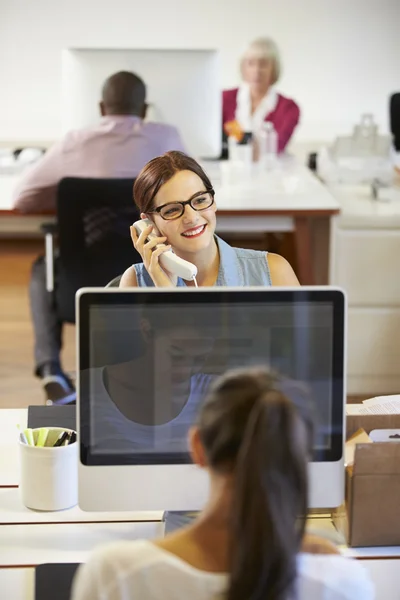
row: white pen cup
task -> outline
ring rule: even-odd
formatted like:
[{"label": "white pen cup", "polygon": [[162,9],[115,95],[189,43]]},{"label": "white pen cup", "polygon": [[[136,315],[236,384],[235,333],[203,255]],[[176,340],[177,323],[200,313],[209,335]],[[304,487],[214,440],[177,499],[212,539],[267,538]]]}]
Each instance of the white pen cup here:
[{"label": "white pen cup", "polygon": [[[78,446],[77,442],[64,446],[53,446],[61,434],[66,431],[71,433],[71,430],[63,428],[49,428],[45,447],[32,446],[19,439],[20,459],[20,480],[19,484],[22,502],[27,508],[40,511],[56,511],[70,508],[76,505],[78,501]],[[39,429],[33,429],[33,436],[36,443],[39,433]]]}]

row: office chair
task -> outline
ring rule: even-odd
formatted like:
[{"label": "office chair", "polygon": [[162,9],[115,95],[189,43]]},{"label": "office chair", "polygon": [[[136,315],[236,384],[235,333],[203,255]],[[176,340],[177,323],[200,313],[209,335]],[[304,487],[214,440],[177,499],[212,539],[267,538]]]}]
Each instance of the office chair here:
[{"label": "office chair", "polygon": [[[48,292],[53,294],[58,317],[61,322],[75,323],[75,292],[82,287],[103,287],[113,278],[118,277],[132,264],[142,260],[138,252],[134,249],[130,235],[130,225],[141,217],[133,201],[133,189],[134,179],[99,179],[65,178],[59,184],[57,195],[57,224],[44,224],[41,229],[45,234],[46,287]],[[54,240],[55,236],[57,240],[57,252],[54,251]]]},{"label": "office chair", "polygon": [[[58,316],[62,322],[75,323],[75,293],[79,288],[88,286],[103,287],[132,264],[143,260],[133,246],[129,228],[132,223],[140,218],[140,214],[133,201],[133,179],[99,179],[65,178],[59,184],[57,196],[57,225],[43,225],[42,229],[46,237],[46,285],[48,291],[54,293]],[[55,278],[54,247],[54,237],[57,233],[58,245],[57,274]]]},{"label": "office chair", "polygon": [[396,152],[400,152],[400,92],[391,95],[389,105],[390,125],[390,129],[393,136],[393,145]]},{"label": "office chair", "polygon": [[107,288],[114,287],[118,288],[122,277],[122,275],[118,275],[118,276],[112,279],[105,287]]}]

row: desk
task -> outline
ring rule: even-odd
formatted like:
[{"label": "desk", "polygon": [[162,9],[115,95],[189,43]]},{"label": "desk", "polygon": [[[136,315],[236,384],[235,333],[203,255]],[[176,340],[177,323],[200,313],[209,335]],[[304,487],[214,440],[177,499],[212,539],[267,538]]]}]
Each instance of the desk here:
[{"label": "desk", "polygon": [[37,237],[44,237],[40,230],[41,225],[45,222],[55,222],[55,213],[39,213],[26,215],[12,209],[12,194],[20,175],[12,174],[0,174],[0,237],[29,239]]},{"label": "desk", "polygon": [[18,485],[18,476],[19,470],[17,441],[18,433],[17,425],[22,429],[26,428],[27,416],[27,409],[4,409],[0,411],[1,418],[0,419],[0,489],[10,487],[15,489]]},{"label": "desk", "polygon": [[0,597],[15,600],[34,600],[34,566],[47,562],[81,562],[86,560],[91,550],[98,545],[116,540],[124,539],[155,538],[163,535],[162,512],[85,512],[76,507],[65,511],[47,512],[31,511],[21,504],[18,487],[18,425],[23,429],[27,422],[27,409],[1,409],[0,414]]},{"label": "desk", "polygon": [[[21,504],[17,487],[4,487],[4,481],[11,482],[16,486],[18,481],[17,460],[18,450],[16,424],[26,424],[27,410],[3,409],[0,412],[0,457],[5,451],[16,468],[12,478],[9,471],[4,473],[4,464],[0,463],[0,588],[4,598],[15,600],[34,600],[34,567],[45,562],[80,562],[85,561],[95,546],[115,540],[124,539],[151,539],[163,535],[162,512],[86,513],[76,507],[65,511],[45,513],[28,510]],[[351,548],[341,545],[341,551],[346,555],[364,561],[376,586],[377,592],[376,600],[399,600],[400,578],[400,547],[364,548]],[[331,536],[338,536],[329,515],[318,515],[310,519],[308,527],[315,532],[321,531]]]},{"label": "desk", "polygon": [[330,271],[330,283],[346,289],[348,299],[348,394],[372,395],[397,393],[400,388],[400,374],[398,358],[400,354],[400,264],[398,259],[400,248],[400,202],[382,202],[373,199],[370,186],[336,185],[329,188],[341,205],[341,215],[332,219]]},{"label": "desk", "polygon": [[[311,225],[313,220],[322,219],[328,222],[328,232],[331,217],[339,213],[340,206],[338,201],[307,168],[292,162],[282,162],[278,174],[261,177],[255,173],[244,179],[237,185],[227,185],[221,182],[220,163],[216,161],[203,163],[214,185],[218,210],[217,231],[223,233],[235,233],[293,231],[295,235],[295,242],[298,261],[298,276],[302,284],[313,284],[315,280],[314,276]],[[17,179],[15,175],[2,175],[0,179],[0,235],[18,237],[39,236],[41,223],[55,220],[55,214],[25,215],[11,210],[11,195]]]}]

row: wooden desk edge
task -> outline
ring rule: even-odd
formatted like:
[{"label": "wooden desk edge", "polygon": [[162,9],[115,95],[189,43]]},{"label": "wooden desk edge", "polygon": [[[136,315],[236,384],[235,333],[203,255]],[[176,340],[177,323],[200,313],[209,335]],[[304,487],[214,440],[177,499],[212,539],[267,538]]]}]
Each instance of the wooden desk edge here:
[{"label": "wooden desk edge", "polygon": [[[298,216],[304,216],[308,217],[319,216],[332,216],[340,213],[340,208],[332,209],[325,209],[321,208],[315,209],[303,209],[299,208],[293,209],[266,209],[240,209],[236,210],[232,209],[218,209],[218,214],[225,216],[289,216],[293,217]],[[46,211],[25,213],[14,209],[0,209],[0,216],[21,217],[56,217],[56,211]]]},{"label": "wooden desk edge", "polygon": [[243,210],[223,209],[218,208],[218,215],[225,216],[266,216],[264,217],[273,216],[300,217],[318,217],[316,216],[327,217],[334,216],[340,214],[340,208],[332,209],[303,209],[299,208],[293,209],[253,209],[255,210],[247,209]]},{"label": "wooden desk edge", "polygon": [[56,211],[54,210],[43,211],[33,212],[23,212],[16,209],[0,209],[0,217],[4,216],[11,217],[21,217],[25,218],[34,217],[56,217]]}]

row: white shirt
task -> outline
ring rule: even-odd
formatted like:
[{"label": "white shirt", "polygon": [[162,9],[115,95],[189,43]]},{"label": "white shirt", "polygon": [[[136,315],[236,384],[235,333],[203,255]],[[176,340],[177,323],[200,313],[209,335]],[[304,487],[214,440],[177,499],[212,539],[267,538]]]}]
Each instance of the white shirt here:
[{"label": "white shirt", "polygon": [[[95,551],[87,564],[80,568],[73,586],[72,600],[218,600],[226,590],[228,583],[228,575],[204,572],[195,568],[169,552],[164,550],[145,540],[116,542]],[[322,555],[300,554],[298,560],[298,600],[373,600],[374,594],[372,584],[364,567],[357,561],[337,555]]]},{"label": "white shirt", "polygon": [[236,109],[235,118],[240,125],[243,131],[256,133],[260,131],[261,127],[267,116],[276,109],[278,101],[278,93],[274,87],[270,87],[252,115],[251,102],[250,88],[248,84],[244,83],[238,89]]}]

